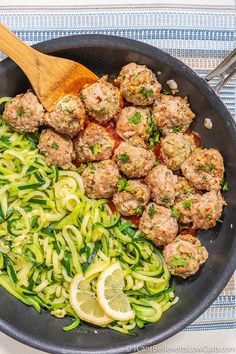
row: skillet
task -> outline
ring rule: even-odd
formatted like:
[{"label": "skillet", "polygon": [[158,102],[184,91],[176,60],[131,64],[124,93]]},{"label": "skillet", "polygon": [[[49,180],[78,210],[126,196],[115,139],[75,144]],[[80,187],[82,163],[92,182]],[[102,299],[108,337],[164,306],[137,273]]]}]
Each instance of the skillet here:
[{"label": "skillet", "polygon": [[[160,81],[166,89],[165,82],[169,79],[173,79],[178,83],[180,96],[188,96],[192,109],[196,114],[196,118],[191,128],[201,135],[203,147],[216,147],[222,154],[225,162],[226,178],[230,188],[225,197],[228,205],[225,209],[223,216],[224,223],[217,225],[214,229],[198,232],[199,238],[209,251],[209,259],[197,274],[188,280],[174,279],[171,284],[176,290],[176,295],[180,297],[180,301],[166,312],[158,323],[147,325],[143,330],[137,330],[137,337],[127,336],[108,329],[100,329],[87,325],[82,325],[77,331],[65,332],[61,328],[71,322],[68,318],[62,320],[54,318],[45,312],[39,315],[34,309],[25,306],[2,289],[0,289],[0,330],[12,337],[33,347],[55,354],[76,354],[126,353],[139,351],[149,346],[159,343],[180,331],[203,313],[222,291],[232,275],[236,267],[236,177],[236,127],[232,117],[213,89],[184,64],[163,51],[149,45],[132,40],[118,37],[101,35],[78,35],[51,40],[39,44],[34,47],[45,53],[70,59],[77,61],[86,66],[100,76],[109,72],[115,77],[123,65],[132,61],[141,64],[145,64],[155,72],[161,71]],[[5,59],[0,65],[0,96],[14,96],[19,93],[24,92],[30,87],[28,80],[20,69],[9,59]],[[206,130],[203,122],[205,117],[211,118],[213,123],[213,130]]]}]

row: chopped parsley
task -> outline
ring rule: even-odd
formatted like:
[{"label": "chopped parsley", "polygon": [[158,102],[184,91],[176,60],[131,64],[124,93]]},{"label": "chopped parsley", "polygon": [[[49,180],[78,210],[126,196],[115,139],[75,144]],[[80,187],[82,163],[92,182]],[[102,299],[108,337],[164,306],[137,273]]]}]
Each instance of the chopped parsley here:
[{"label": "chopped parsley", "polygon": [[22,107],[19,107],[18,111],[17,109],[17,116],[21,118],[22,118],[25,112],[23,108]]},{"label": "chopped parsley", "polygon": [[141,207],[136,208],[135,213],[135,215],[139,216],[143,213],[144,209],[144,207],[143,206],[139,206]]},{"label": "chopped parsley", "polygon": [[83,100],[87,98],[87,96],[82,93],[80,93],[80,97],[79,95],[80,99],[82,99]]},{"label": "chopped parsley", "polygon": [[124,190],[129,191],[130,191],[130,187],[127,180],[123,178],[120,178],[117,184],[118,192],[120,192]]},{"label": "chopped parsley", "polygon": [[169,201],[170,201],[168,196],[165,196],[160,198],[161,202],[167,204],[165,203],[169,203]]},{"label": "chopped parsley", "polygon": [[184,266],[182,267],[188,266],[188,262],[181,256],[179,255],[177,255],[173,257],[171,261],[172,265],[176,267],[179,267]]},{"label": "chopped parsley", "polygon": [[222,191],[225,192],[229,190],[229,186],[228,181],[227,183],[224,179],[221,181]]},{"label": "chopped parsley", "polygon": [[136,111],[134,115],[128,118],[128,121],[129,123],[137,125],[138,124],[141,122],[141,115],[140,111]]},{"label": "chopped parsley", "polygon": [[180,132],[182,131],[183,127],[180,123],[179,125],[176,125],[172,127],[172,131],[175,133]]},{"label": "chopped parsley", "polygon": [[102,107],[99,111],[99,113],[103,115],[106,114],[106,110],[105,107]]},{"label": "chopped parsley", "polygon": [[91,148],[92,153],[95,155],[97,155],[98,154],[101,147],[101,145],[97,143],[95,143]]},{"label": "chopped parsley", "polygon": [[149,208],[149,212],[148,210],[149,214],[149,217],[152,219],[154,217],[155,213],[155,209],[153,205],[152,204]]},{"label": "chopped parsley", "polygon": [[205,219],[209,221],[212,220],[212,215],[208,214],[207,214],[205,218]]},{"label": "chopped parsley", "polygon": [[51,146],[51,148],[56,149],[54,150],[58,150],[59,146],[55,141],[54,141]]},{"label": "chopped parsley", "polygon": [[162,92],[164,95],[170,95],[171,93],[171,92],[165,89],[163,89]]},{"label": "chopped parsley", "polygon": [[149,127],[147,131],[149,135],[149,139],[148,140],[149,144],[149,148],[151,148],[152,149],[155,145],[155,143],[158,143],[160,139],[160,132],[157,126],[153,121],[152,118],[152,114],[150,110],[147,117],[149,126]]},{"label": "chopped parsley", "polygon": [[180,213],[178,209],[174,208],[172,208],[171,211],[171,216],[176,219],[178,220],[178,219],[180,215]]},{"label": "chopped parsley", "polygon": [[192,206],[193,200],[184,200],[183,203],[184,210],[185,209],[187,209],[185,210],[190,209],[191,204]]},{"label": "chopped parsley", "polygon": [[88,167],[93,171],[97,170],[96,169],[93,163],[92,162],[88,162]]},{"label": "chopped parsley", "polygon": [[86,115],[90,115],[92,113],[92,109],[85,108],[85,111]]},{"label": "chopped parsley", "polygon": [[83,173],[83,172],[85,168],[83,167],[78,167],[76,170],[76,172],[80,174]]},{"label": "chopped parsley", "polygon": [[120,155],[120,160],[125,163],[127,163],[129,160],[129,156],[125,153]]},{"label": "chopped parsley", "polygon": [[222,224],[223,222],[223,220],[219,219],[218,218],[217,222]]},{"label": "chopped parsley", "polygon": [[215,165],[212,163],[208,163],[210,164],[207,164],[204,166],[199,167],[198,170],[198,171],[209,172],[213,171],[215,169]]},{"label": "chopped parsley", "polygon": [[139,90],[138,92],[146,96],[147,97],[153,97],[154,95],[154,93],[152,89],[146,89],[143,85]]}]

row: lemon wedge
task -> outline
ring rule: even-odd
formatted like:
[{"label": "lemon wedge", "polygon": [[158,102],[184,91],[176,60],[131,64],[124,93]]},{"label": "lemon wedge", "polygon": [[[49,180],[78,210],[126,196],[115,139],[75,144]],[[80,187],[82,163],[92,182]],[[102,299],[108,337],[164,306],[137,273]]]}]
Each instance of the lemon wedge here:
[{"label": "lemon wedge", "polygon": [[86,280],[84,278],[81,274],[77,274],[74,278],[71,283],[70,288],[70,303],[74,311],[75,311],[79,318],[87,322],[100,326],[105,326],[113,320],[105,314],[103,310],[99,304],[95,293],[92,291],[90,283]]},{"label": "lemon wedge", "polygon": [[112,264],[103,271],[100,275],[98,279],[97,286],[97,298],[100,305],[106,315],[116,320],[123,321],[127,321],[134,318],[135,314],[131,307],[130,303],[127,296],[123,291],[124,285],[125,285],[124,281],[123,272],[119,263],[117,262]]}]

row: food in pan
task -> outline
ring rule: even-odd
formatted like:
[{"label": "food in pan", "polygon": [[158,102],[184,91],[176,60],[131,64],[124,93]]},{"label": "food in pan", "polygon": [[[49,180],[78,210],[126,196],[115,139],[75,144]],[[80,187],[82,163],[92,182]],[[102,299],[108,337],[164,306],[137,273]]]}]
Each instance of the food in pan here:
[{"label": "food in pan", "polygon": [[35,308],[39,313],[42,307],[57,317],[71,316],[74,320],[65,330],[75,329],[82,320],[102,327],[106,326],[126,334],[132,334],[136,326],[142,328],[145,324],[158,321],[164,312],[179,300],[171,286],[171,275],[187,278],[197,273],[208,257],[208,252],[197,237],[196,230],[209,230],[220,220],[223,208],[226,204],[221,192],[224,175],[223,157],[216,148],[201,148],[197,134],[189,129],[195,116],[190,107],[187,97],[176,96],[176,89],[171,94],[163,89],[153,72],[144,65],[129,63],[123,67],[114,82],[109,82],[107,75],[94,84],[85,86],[77,96],[66,95],[53,105],[51,112],[46,112],[34,94],[30,91],[12,98],[1,99],[5,104],[0,129],[0,285],[22,302]]}]

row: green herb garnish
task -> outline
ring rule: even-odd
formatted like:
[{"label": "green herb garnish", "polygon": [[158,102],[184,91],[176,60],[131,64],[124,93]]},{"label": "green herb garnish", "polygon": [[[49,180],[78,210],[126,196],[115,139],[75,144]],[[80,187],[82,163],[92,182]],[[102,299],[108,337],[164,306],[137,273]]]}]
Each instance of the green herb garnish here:
[{"label": "green herb garnish", "polygon": [[165,196],[160,198],[161,202],[167,204],[165,203],[169,203],[169,201],[170,201],[168,196]]},{"label": "green herb garnish", "polygon": [[128,121],[129,123],[137,125],[138,124],[141,122],[141,113],[138,111],[136,111],[134,115],[128,118]]},{"label": "green herb garnish", "polygon": [[144,209],[144,207],[143,206],[139,206],[141,207],[136,208],[135,213],[135,215],[139,216],[143,213]]},{"label": "green herb garnish", "polygon": [[91,148],[92,153],[95,155],[97,155],[98,154],[101,147],[101,145],[97,143],[95,143]]},{"label": "green herb garnish", "polygon": [[190,209],[191,204],[192,206],[193,200],[184,200],[183,203],[184,210],[185,209],[187,209],[185,210]]},{"label": "green herb garnish", "polygon": [[176,125],[172,127],[172,131],[175,133],[180,132],[182,131],[183,127],[180,123],[179,125]]},{"label": "green herb garnish", "polygon": [[178,220],[178,219],[180,215],[180,213],[178,209],[174,208],[172,208],[171,211],[171,216]]},{"label": "green herb garnish", "polygon": [[17,109],[17,116],[21,118],[22,118],[25,112],[23,108],[22,107],[19,107],[18,111]]},{"label": "green herb garnish", "polygon": [[54,150],[58,150],[59,146],[55,141],[54,141],[51,146],[51,148],[56,149]]},{"label": "green herb garnish", "polygon": [[229,186],[228,181],[227,183],[224,179],[221,181],[222,191],[225,192],[229,190]]},{"label": "green herb garnish", "polygon": [[124,190],[129,191],[130,191],[130,187],[127,180],[123,178],[120,178],[117,184],[118,192],[120,192]]},{"label": "green herb garnish", "polygon": [[153,205],[149,207],[149,217],[152,219],[154,217],[155,213],[155,209]]},{"label": "green herb garnish", "polygon": [[176,267],[183,266],[183,267],[188,266],[188,262],[181,256],[179,255],[177,255],[173,257],[171,261],[172,265]]},{"label": "green herb garnish", "polygon": [[129,156],[125,153],[120,155],[120,160],[125,163],[127,163],[129,160]]},{"label": "green herb garnish", "polygon": [[97,170],[96,169],[93,163],[92,162],[88,162],[88,167],[93,171]]},{"label": "green herb garnish", "polygon": [[139,90],[138,92],[146,96],[147,97],[153,97],[154,95],[154,93],[152,89],[146,89],[143,85]]},{"label": "green herb garnish", "polygon": [[88,97],[81,92],[79,96],[81,100],[82,99],[83,100],[87,98]]}]

